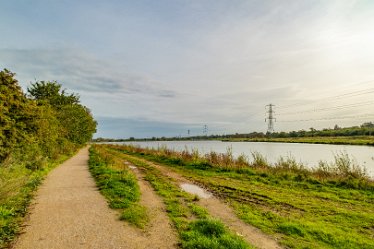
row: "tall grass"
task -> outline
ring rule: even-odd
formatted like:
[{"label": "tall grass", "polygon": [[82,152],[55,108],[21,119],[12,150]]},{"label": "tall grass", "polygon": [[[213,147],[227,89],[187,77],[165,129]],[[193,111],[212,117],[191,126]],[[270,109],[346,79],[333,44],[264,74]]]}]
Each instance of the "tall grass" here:
[{"label": "tall grass", "polygon": [[334,162],[330,163],[324,161],[320,161],[318,166],[313,169],[313,174],[321,178],[333,179],[348,180],[352,182],[352,180],[357,180],[365,182],[371,181],[369,178],[366,168],[359,166],[355,160],[350,157],[346,152],[341,152],[334,155]]}]

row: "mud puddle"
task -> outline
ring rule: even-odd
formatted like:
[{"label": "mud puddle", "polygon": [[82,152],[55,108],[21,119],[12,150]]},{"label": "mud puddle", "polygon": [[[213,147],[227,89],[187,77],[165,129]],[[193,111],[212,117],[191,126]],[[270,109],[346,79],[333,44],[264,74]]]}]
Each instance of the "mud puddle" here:
[{"label": "mud puddle", "polygon": [[191,194],[197,195],[199,197],[205,199],[211,198],[212,196],[213,195],[209,192],[198,186],[194,184],[187,183],[183,183],[179,185],[183,190]]},{"label": "mud puddle", "polygon": [[137,167],[126,161],[123,163],[129,167],[129,168],[135,170],[133,169],[137,169]]}]

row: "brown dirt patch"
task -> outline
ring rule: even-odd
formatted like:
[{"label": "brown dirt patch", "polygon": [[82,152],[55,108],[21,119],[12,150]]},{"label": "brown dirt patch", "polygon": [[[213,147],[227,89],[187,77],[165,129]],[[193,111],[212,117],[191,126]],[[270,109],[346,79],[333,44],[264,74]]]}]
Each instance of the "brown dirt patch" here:
[{"label": "brown dirt patch", "polygon": [[172,225],[166,213],[166,209],[161,199],[157,195],[152,188],[148,182],[144,180],[144,176],[134,165],[128,164],[135,174],[136,174],[141,192],[141,197],[140,204],[147,207],[148,213],[150,217],[150,221],[144,231],[148,239],[147,244],[144,248],[157,248],[162,249],[173,248],[177,248],[177,236],[176,231],[172,230]]}]

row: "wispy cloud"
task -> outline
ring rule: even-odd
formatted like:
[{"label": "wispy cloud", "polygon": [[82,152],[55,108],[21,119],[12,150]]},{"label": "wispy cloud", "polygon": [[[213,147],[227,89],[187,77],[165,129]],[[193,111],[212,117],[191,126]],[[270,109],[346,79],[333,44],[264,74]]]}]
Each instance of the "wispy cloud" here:
[{"label": "wispy cloud", "polygon": [[45,80],[55,80],[62,83],[65,87],[82,92],[105,93],[150,95],[168,98],[175,97],[176,93],[162,86],[162,82],[151,79],[146,76],[130,72],[123,68],[116,67],[116,65],[107,61],[98,59],[92,55],[79,50],[65,49],[56,49],[52,50],[38,49],[0,49],[0,64],[18,73],[21,83],[25,84],[24,80],[28,79]]}]

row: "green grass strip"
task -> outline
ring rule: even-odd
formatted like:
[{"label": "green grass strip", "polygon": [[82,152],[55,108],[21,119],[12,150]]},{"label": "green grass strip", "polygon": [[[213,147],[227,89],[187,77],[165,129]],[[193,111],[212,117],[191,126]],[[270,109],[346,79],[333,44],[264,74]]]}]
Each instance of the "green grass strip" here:
[{"label": "green grass strip", "polygon": [[95,145],[90,148],[90,153],[89,166],[91,173],[95,179],[100,192],[107,198],[110,208],[122,210],[121,219],[125,220],[139,228],[143,228],[147,225],[149,220],[146,208],[138,203],[140,199],[141,194],[136,177],[130,170],[123,168],[119,170],[115,169],[115,160],[113,160],[112,155],[109,155],[104,151],[97,149]]}]

